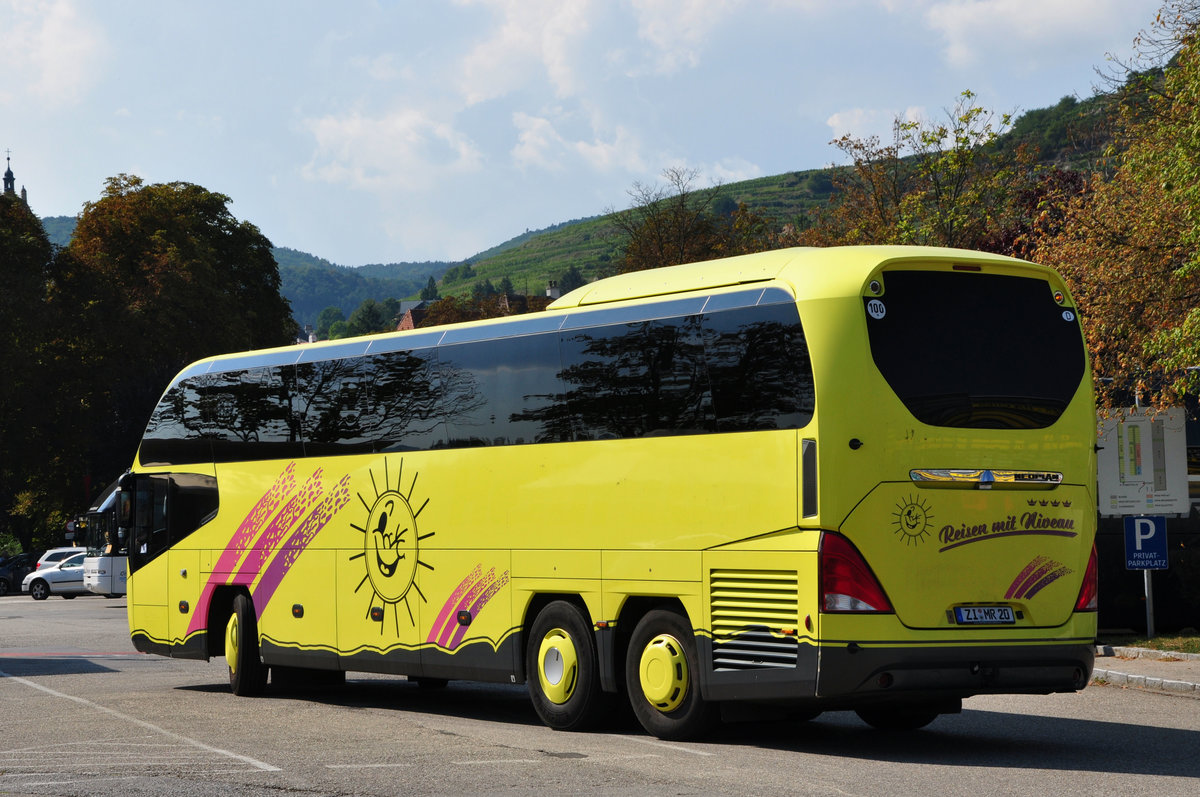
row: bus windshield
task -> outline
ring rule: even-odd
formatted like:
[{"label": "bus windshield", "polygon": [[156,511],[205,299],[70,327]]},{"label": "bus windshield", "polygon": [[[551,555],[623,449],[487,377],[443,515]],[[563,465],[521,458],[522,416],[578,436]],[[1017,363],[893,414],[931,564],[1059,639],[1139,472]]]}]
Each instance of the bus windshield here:
[{"label": "bus windshield", "polygon": [[89,557],[127,555],[127,543],[123,529],[119,529],[117,507],[124,499],[114,483],[105,496],[84,515],[84,541]]}]

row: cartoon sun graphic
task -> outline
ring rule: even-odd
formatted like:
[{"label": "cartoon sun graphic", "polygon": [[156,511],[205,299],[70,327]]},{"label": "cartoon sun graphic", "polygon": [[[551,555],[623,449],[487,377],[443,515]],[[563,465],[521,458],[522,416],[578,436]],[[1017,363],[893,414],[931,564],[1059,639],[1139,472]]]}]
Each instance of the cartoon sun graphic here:
[{"label": "cartoon sun graphic", "polygon": [[366,617],[380,622],[381,636],[386,625],[387,612],[391,609],[396,636],[400,634],[400,603],[404,606],[410,626],[416,626],[412,603],[415,598],[428,602],[417,583],[418,568],[435,569],[420,558],[420,542],[433,536],[433,532],[422,535],[418,532],[418,518],[429,502],[427,498],[415,512],[411,503],[418,476],[415,472],[406,491],[403,486],[403,460],[393,486],[388,473],[388,464],[385,458],[382,491],[377,483],[375,471],[370,473],[374,495],[373,500],[359,492],[358,498],[368,514],[363,525],[350,524],[364,536],[363,551],[352,556],[350,560],[363,559],[366,574],[355,589],[356,594],[369,584],[372,590]]},{"label": "cartoon sun graphic", "polygon": [[928,504],[919,496],[915,498],[910,495],[906,500],[897,503],[897,510],[893,514],[895,529],[895,533],[900,534],[907,544],[915,545],[923,541],[929,534],[930,522],[933,517]]}]

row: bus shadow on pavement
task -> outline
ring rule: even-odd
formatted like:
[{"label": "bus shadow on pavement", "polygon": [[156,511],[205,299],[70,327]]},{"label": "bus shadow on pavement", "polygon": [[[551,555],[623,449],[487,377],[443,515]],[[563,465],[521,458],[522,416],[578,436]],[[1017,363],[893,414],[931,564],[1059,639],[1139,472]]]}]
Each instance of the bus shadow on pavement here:
[{"label": "bus shadow on pavement", "polygon": [[885,762],[927,764],[952,767],[1035,769],[1192,778],[1200,778],[1200,730],[1139,725],[1130,723],[964,709],[962,714],[941,717],[923,730],[888,733],[867,727],[851,712],[831,712],[806,723],[782,722],[724,726],[712,740],[732,744]]},{"label": "bus shadow on pavement", "polygon": [[113,673],[117,670],[97,663],[81,654],[80,656],[55,656],[39,657],[35,655],[7,656],[0,657],[0,671],[11,677],[34,677],[41,676]]},{"label": "bus shadow on pavement", "polygon": [[[459,681],[452,681],[444,687],[432,688],[398,677],[357,678],[355,672],[340,686],[290,686],[282,688],[270,683],[261,699],[304,701],[349,708],[370,708],[382,711],[413,712],[527,726],[538,726],[542,724],[534,711],[525,686]],[[187,691],[219,693],[229,693],[228,683],[183,685],[177,688]]]}]

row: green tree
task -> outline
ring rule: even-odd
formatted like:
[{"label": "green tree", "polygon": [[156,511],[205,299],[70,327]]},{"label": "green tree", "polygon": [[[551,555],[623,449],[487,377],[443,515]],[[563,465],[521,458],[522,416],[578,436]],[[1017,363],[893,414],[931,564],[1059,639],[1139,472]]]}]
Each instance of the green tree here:
[{"label": "green tree", "polygon": [[1010,128],[1011,118],[1006,114],[997,114],[978,105],[974,93],[965,90],[943,121],[894,119],[891,140],[885,144],[877,137],[858,138],[847,135],[832,143],[852,160],[852,165],[834,174],[835,197],[829,206],[818,211],[811,227],[797,236],[797,242],[815,245],[900,243],[983,249],[999,240],[995,230],[1014,224],[1013,198],[1038,179],[1034,166],[1034,150],[1029,147],[1002,148],[997,146],[1000,136]]},{"label": "green tree", "polygon": [[1161,406],[1180,401],[1184,393],[1196,393],[1196,372],[1186,370],[1200,364],[1200,118],[1200,2],[1165,3],[1151,30],[1138,38],[1150,55],[1166,66],[1131,71],[1119,108],[1122,118],[1114,151],[1116,166],[1110,175],[1101,171],[1091,176],[1090,189],[1071,202],[1064,221],[1041,237],[1036,254],[1038,260],[1058,267],[1066,276],[1081,310],[1101,404],[1114,408],[1132,405],[1135,400]]},{"label": "green tree", "polygon": [[347,322],[348,332],[352,336],[372,334],[383,331],[387,327],[388,319],[386,308],[381,304],[372,299],[366,299],[351,314]]},{"label": "green tree", "polygon": [[0,311],[0,363],[6,378],[0,381],[0,488],[0,535],[16,538],[23,549],[30,549],[38,532],[38,516],[30,511],[31,489],[42,495],[47,485],[50,445],[56,442],[56,405],[63,399],[49,366],[54,364],[47,344],[53,325],[47,314],[47,281],[55,253],[39,221],[24,202],[14,195],[0,195]]},{"label": "green tree", "polygon": [[672,166],[662,173],[666,182],[662,185],[635,183],[629,194],[634,202],[630,209],[613,214],[613,223],[624,240],[623,252],[615,268],[622,273],[712,259],[720,256],[717,231],[718,223],[712,208],[720,193],[719,184],[703,191],[693,188],[699,171]]},{"label": "green tree", "polygon": [[84,206],[51,298],[60,317],[73,319],[71,346],[97,348],[99,352],[85,361],[93,367],[90,416],[98,438],[93,461],[102,478],[111,478],[130,464],[147,418],[169,380],[188,362],[218,353],[287,344],[295,340],[296,328],[287,302],[279,293],[279,275],[269,242],[252,223],[238,221],[228,210],[229,198],[189,183],[145,184],[136,176],[120,175],[108,180],[101,198]]},{"label": "green tree", "polygon": [[560,275],[557,281],[560,290],[563,295],[586,284],[586,281],[578,267],[576,265],[572,265]]},{"label": "green tree", "polygon": [[420,292],[420,299],[426,301],[436,301],[439,297],[439,293],[436,282],[433,276],[431,274],[426,285]]},{"label": "green tree", "polygon": [[333,324],[338,321],[346,321],[345,315],[341,308],[336,306],[330,306],[321,311],[317,320],[316,333],[319,339],[328,339],[330,336],[330,329]]}]

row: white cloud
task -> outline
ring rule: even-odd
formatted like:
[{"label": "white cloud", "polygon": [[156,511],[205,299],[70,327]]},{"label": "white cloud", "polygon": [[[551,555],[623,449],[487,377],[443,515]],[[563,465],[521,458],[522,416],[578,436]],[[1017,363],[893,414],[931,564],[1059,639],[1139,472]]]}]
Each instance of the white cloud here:
[{"label": "white cloud", "polygon": [[570,96],[578,90],[578,76],[572,62],[578,43],[589,32],[589,18],[593,3],[589,0],[459,0],[460,4],[482,6],[494,9],[501,18],[501,23],[492,35],[471,50],[461,63],[460,90],[469,105],[499,97],[526,85],[532,76],[543,71],[559,97]]},{"label": "white cloud", "polygon": [[561,169],[563,165],[561,161],[562,154],[568,147],[567,143],[557,131],[550,120],[521,112],[513,113],[513,122],[518,131],[518,142],[512,151],[513,160],[520,168],[535,167],[552,171]]},{"label": "white cloud", "polygon": [[0,0],[0,69],[6,85],[1,89],[0,101],[11,102],[22,93],[36,99],[40,106],[65,106],[78,102],[97,78],[107,49],[100,27],[95,21],[82,18],[72,0]]},{"label": "white cloud", "polygon": [[1077,47],[1084,53],[1101,53],[1107,48],[1128,45],[1126,41],[1111,41],[1112,31],[1126,32],[1131,14],[1150,19],[1161,0],[942,0],[931,5],[925,12],[925,22],[945,39],[944,58],[954,67],[969,67],[1000,58],[1007,64],[1020,64],[1024,71],[1031,72],[1047,61]]},{"label": "white cloud", "polygon": [[671,74],[687,68],[695,68],[700,62],[702,52],[711,34],[720,28],[727,18],[743,5],[742,0],[631,0],[637,21],[639,37],[652,46],[653,54],[653,72],[661,74]]},{"label": "white cloud", "polygon": [[636,174],[646,172],[646,166],[640,154],[641,147],[636,134],[624,126],[617,126],[610,140],[577,141],[573,147],[591,169],[597,172],[605,172],[621,170]]},{"label": "white cloud", "polygon": [[518,112],[513,114],[513,122],[518,131],[518,142],[511,152],[515,164],[522,169],[533,167],[548,171],[559,171],[581,165],[596,173],[619,171],[639,173],[645,169],[637,137],[626,127],[618,126],[606,138],[594,130],[592,140],[577,139],[573,140],[561,134],[552,119]]},{"label": "white cloud", "polygon": [[826,122],[835,140],[846,135],[861,139],[876,135],[882,143],[888,143],[892,140],[894,123],[898,117],[905,121],[916,121],[926,118],[925,108],[911,106],[903,110],[875,108],[855,108],[838,111],[827,118]]},{"label": "white cloud", "polygon": [[352,59],[352,64],[359,68],[372,79],[381,82],[388,82],[403,79],[411,79],[414,75],[412,68],[399,62],[397,57],[393,52],[373,57],[359,57]]},{"label": "white cloud", "polygon": [[703,170],[712,180],[723,184],[752,179],[762,176],[762,170],[758,165],[741,158],[725,158]]},{"label": "white cloud", "polygon": [[355,113],[345,117],[327,116],[305,122],[316,141],[317,150],[303,170],[305,178],[343,184],[354,188],[376,190],[408,190],[429,188],[446,174],[458,174],[477,171],[482,163],[482,155],[474,143],[450,125],[431,118],[415,110],[403,110],[377,117]]}]

